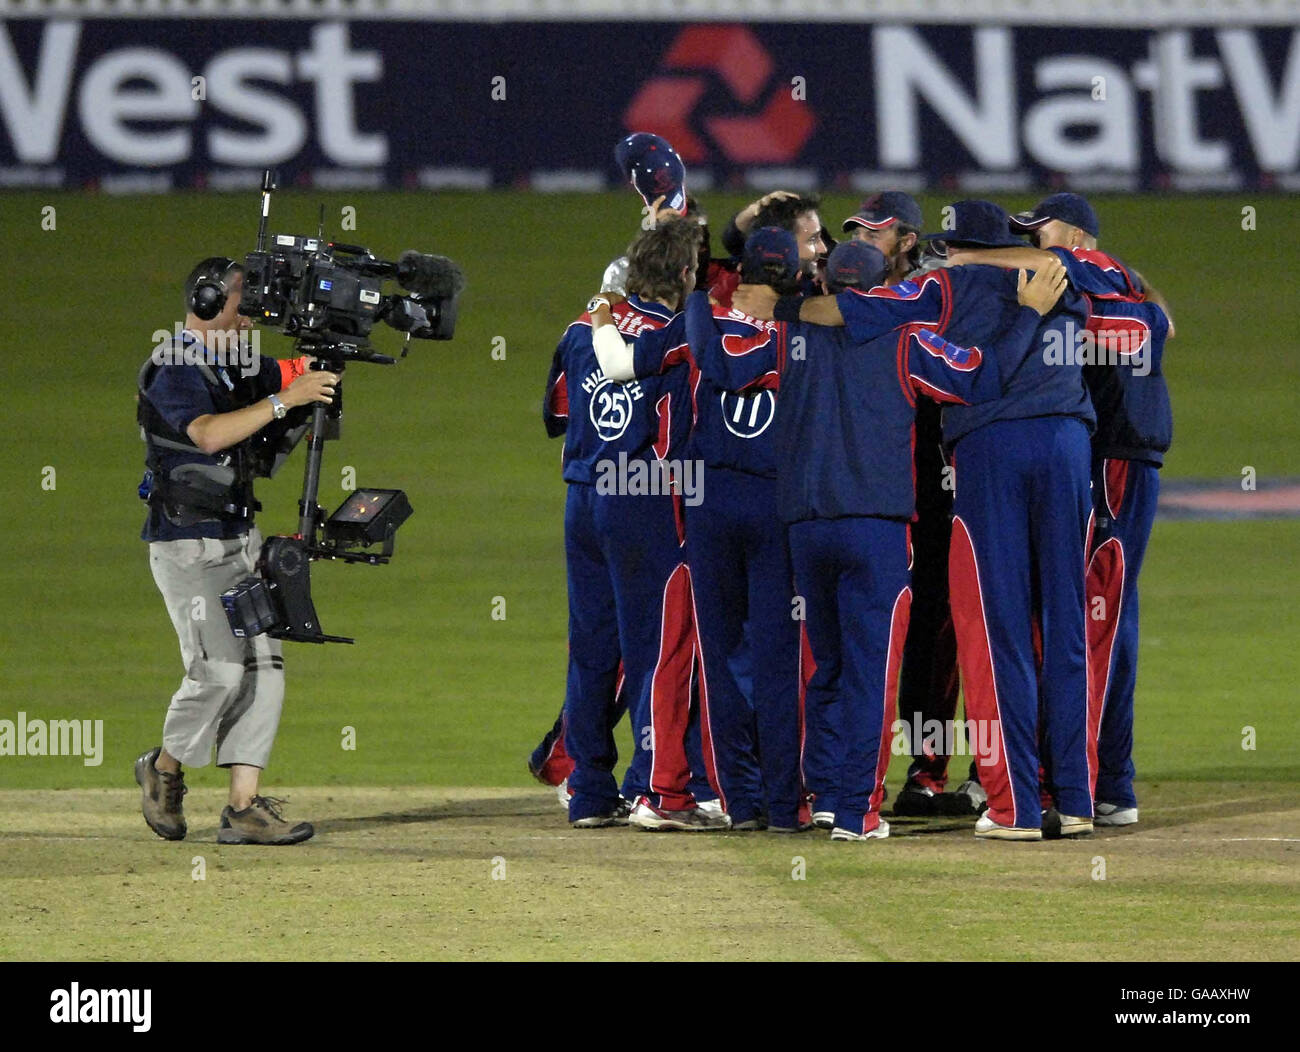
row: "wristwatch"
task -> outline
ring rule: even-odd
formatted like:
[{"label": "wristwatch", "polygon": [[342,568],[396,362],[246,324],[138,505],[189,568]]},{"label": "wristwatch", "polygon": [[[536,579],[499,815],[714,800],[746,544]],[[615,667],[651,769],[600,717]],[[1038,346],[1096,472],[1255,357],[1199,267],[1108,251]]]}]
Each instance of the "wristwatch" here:
[{"label": "wristwatch", "polygon": [[606,297],[601,295],[597,295],[590,300],[586,308],[588,313],[593,313],[599,306],[603,306],[612,312],[612,305]]},{"label": "wristwatch", "polygon": [[288,409],[275,394],[270,394],[268,398],[272,406],[274,419],[282,419],[288,414]]}]

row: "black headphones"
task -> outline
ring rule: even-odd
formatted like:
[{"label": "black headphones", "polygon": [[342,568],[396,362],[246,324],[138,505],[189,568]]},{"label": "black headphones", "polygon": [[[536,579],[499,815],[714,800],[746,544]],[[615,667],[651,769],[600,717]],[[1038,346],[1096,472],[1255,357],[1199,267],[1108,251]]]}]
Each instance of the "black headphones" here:
[{"label": "black headphones", "polygon": [[232,268],[236,266],[236,261],[228,257],[210,257],[197,264],[187,284],[187,310],[203,321],[210,321],[222,312],[226,304],[228,293],[226,278]]}]

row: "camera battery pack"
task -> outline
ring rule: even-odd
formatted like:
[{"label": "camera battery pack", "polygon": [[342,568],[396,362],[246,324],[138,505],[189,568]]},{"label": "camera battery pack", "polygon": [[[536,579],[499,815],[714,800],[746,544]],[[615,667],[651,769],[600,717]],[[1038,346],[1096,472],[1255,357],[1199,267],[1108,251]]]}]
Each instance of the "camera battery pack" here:
[{"label": "camera battery pack", "polygon": [[270,595],[266,581],[259,577],[251,576],[244,579],[223,593],[220,598],[234,637],[243,638],[255,636],[278,626],[280,622]]}]

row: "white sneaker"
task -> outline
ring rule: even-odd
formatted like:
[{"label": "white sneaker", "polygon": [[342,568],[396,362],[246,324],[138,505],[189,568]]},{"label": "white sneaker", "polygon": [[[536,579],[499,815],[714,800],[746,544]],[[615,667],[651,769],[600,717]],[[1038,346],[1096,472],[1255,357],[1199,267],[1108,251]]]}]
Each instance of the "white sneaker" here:
[{"label": "white sneaker", "polygon": [[627,826],[630,808],[626,800],[620,797],[619,802],[603,814],[589,816],[570,823],[575,828],[601,828],[613,826]]},{"label": "white sneaker", "polygon": [[1087,835],[1093,833],[1093,818],[1084,816],[1073,816],[1060,814],[1060,837],[1065,838]]},{"label": "white sneaker", "polygon": [[1043,840],[1059,840],[1064,836],[1086,836],[1092,832],[1092,820],[1085,815],[1063,814],[1055,808],[1049,808],[1043,812]]},{"label": "white sneaker", "polygon": [[567,811],[569,807],[570,799],[570,793],[566,778],[554,788],[560,805]]},{"label": "white sneaker", "polygon": [[838,827],[834,827],[831,832],[830,839],[834,841],[864,841],[872,839],[881,839],[888,838],[890,831],[889,823],[882,818],[876,828],[866,833],[858,833]]},{"label": "white sneaker", "polygon": [[834,813],[829,811],[815,811],[812,815],[812,821],[815,828],[822,829],[832,829],[834,826]]},{"label": "white sneaker", "polygon": [[1038,828],[1018,827],[1005,826],[992,820],[985,814],[978,819],[975,825],[975,837],[983,839],[1011,840],[1016,841],[1038,841],[1042,839],[1042,830]]},{"label": "white sneaker", "polygon": [[713,799],[708,801],[697,802],[697,809],[712,817],[717,817],[726,815],[719,799]]},{"label": "white sneaker", "polygon": [[695,832],[728,830],[731,824],[730,817],[725,814],[711,815],[699,807],[681,810],[673,810],[654,808],[643,795],[637,802],[628,819],[630,825],[646,831],[680,831]]},{"label": "white sneaker", "polygon": [[1095,806],[1094,824],[1098,826],[1123,826],[1138,823],[1138,807],[1124,807],[1114,804],[1098,802]]}]

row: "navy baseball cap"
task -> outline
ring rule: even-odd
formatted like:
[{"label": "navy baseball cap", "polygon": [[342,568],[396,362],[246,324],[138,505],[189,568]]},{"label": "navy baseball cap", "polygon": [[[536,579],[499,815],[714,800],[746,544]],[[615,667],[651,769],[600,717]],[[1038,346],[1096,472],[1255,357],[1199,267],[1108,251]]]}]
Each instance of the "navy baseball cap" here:
[{"label": "navy baseball cap", "polygon": [[1063,191],[1047,197],[1030,211],[1018,213],[1010,218],[1010,228],[1016,232],[1027,233],[1054,219],[1082,229],[1094,238],[1099,236],[1099,223],[1097,215],[1088,201],[1080,195]]},{"label": "navy baseball cap", "polygon": [[827,260],[827,281],[834,288],[854,288],[869,289],[879,284],[886,274],[888,264],[882,253],[872,245],[859,240],[850,240],[837,245]]},{"label": "navy baseball cap", "polygon": [[1010,218],[1004,209],[992,202],[977,200],[957,201],[952,204],[954,223],[951,229],[923,235],[923,240],[984,247],[1022,247],[1024,242],[1012,235],[1009,226]]},{"label": "navy baseball cap", "polygon": [[747,277],[765,276],[765,267],[780,266],[782,278],[792,279],[799,273],[800,265],[798,246],[793,233],[778,227],[763,227],[751,233],[745,243],[741,261],[741,274]]},{"label": "navy baseball cap", "polygon": [[858,211],[843,222],[841,231],[848,232],[854,225],[873,229],[881,229],[897,222],[920,229],[924,223],[920,207],[910,195],[900,191],[885,191],[868,196],[862,203]]},{"label": "navy baseball cap", "polygon": [[686,202],[685,185],[685,167],[679,156],[667,140],[653,133],[639,132],[625,137],[615,146],[615,161],[623,177],[634,185],[647,206],[661,196],[665,197],[664,206],[684,212]]}]

